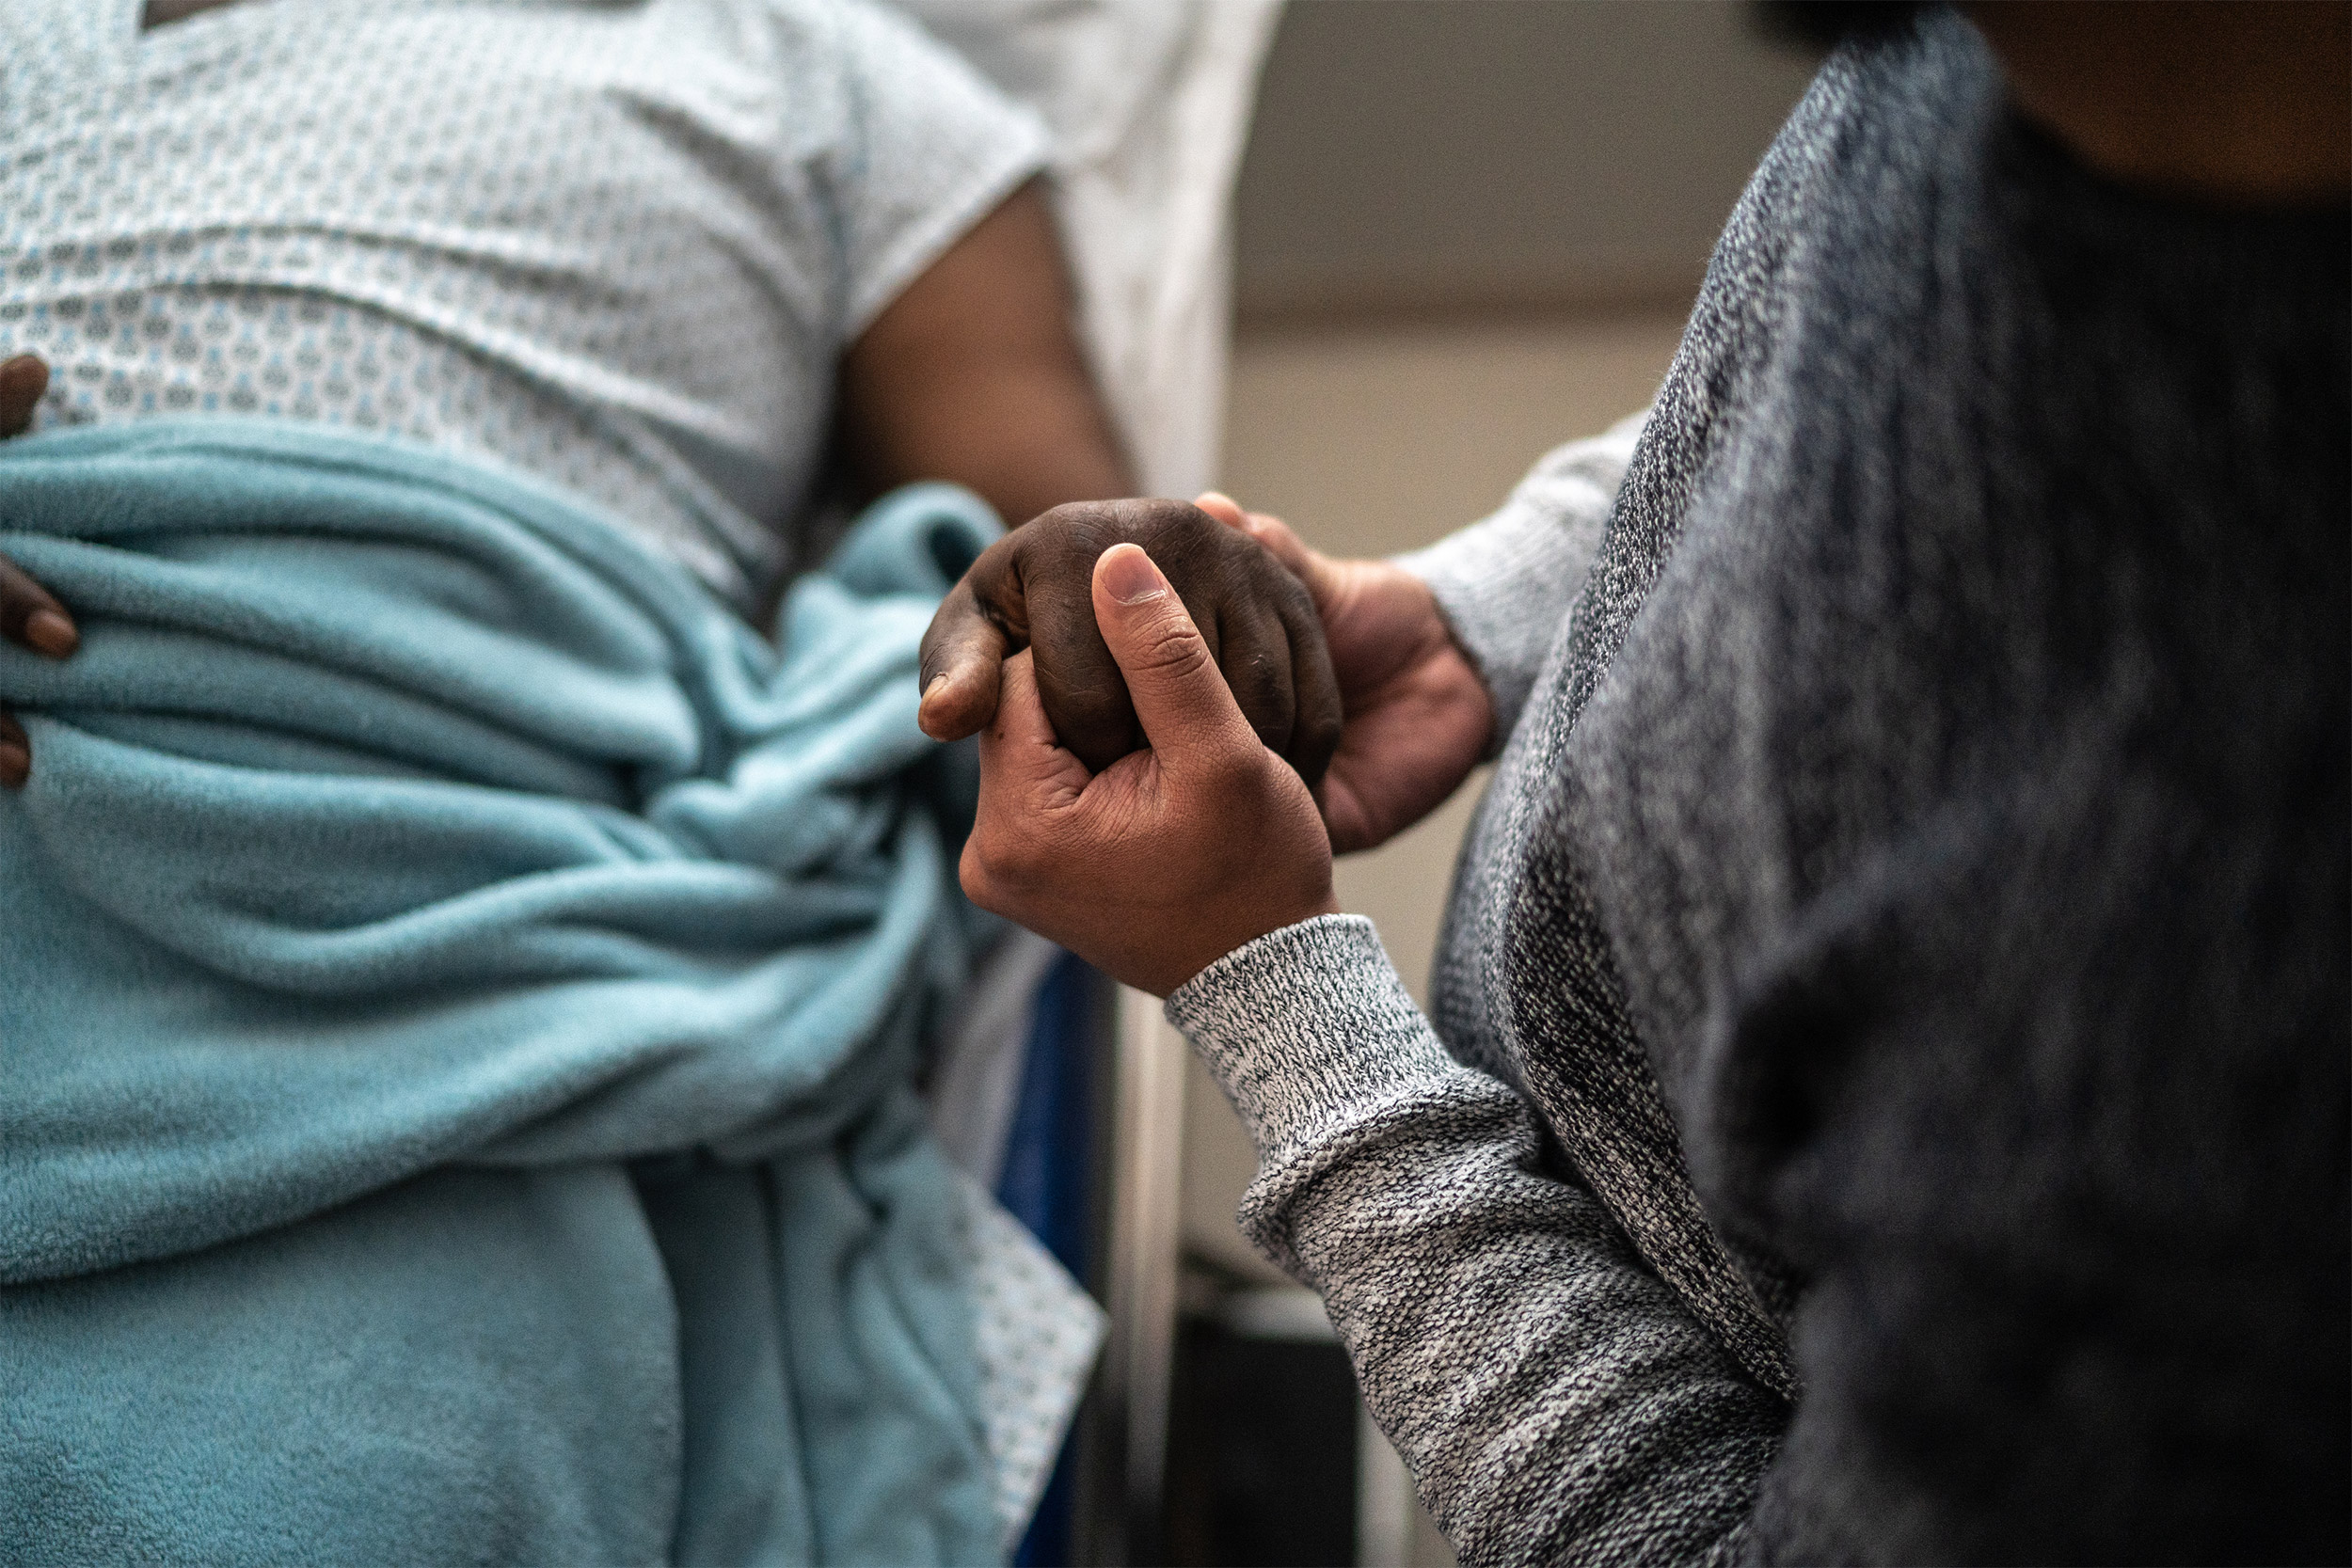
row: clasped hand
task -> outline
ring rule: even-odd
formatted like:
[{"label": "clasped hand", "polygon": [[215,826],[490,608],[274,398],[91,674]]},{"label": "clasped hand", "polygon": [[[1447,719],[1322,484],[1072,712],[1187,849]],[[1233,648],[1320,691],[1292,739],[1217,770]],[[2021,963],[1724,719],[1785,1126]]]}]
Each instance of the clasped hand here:
[{"label": "clasped hand", "polygon": [[[1059,508],[1017,531],[973,569],[941,610],[925,642],[925,729],[943,740],[980,732],[983,779],[977,821],[961,861],[962,884],[974,901],[1056,940],[1128,984],[1164,996],[1229,951],[1293,922],[1333,911],[1331,854],[1378,843],[1424,816],[1461,782],[1491,739],[1494,714],[1484,685],[1452,638],[1426,586],[1386,562],[1333,561],[1310,550],[1282,524],[1207,495],[1197,508],[1160,502]],[[1104,541],[1150,522],[1152,542]],[[1167,555],[1194,566],[1188,578],[1157,564]],[[1202,626],[1246,628],[1214,641]],[[1049,621],[1027,609],[1042,600],[1057,607]]]}]

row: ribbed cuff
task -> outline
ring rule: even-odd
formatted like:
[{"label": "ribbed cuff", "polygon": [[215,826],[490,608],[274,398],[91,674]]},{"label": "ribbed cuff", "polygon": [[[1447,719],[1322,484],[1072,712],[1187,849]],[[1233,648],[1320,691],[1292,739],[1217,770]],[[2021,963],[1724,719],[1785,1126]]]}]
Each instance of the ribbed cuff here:
[{"label": "ribbed cuff", "polygon": [[1349,1123],[1368,1105],[1459,1072],[1398,978],[1371,921],[1360,916],[1327,914],[1268,933],[1214,963],[1167,998],[1166,1016],[1192,1042],[1238,1109],[1263,1160],[1314,1141],[1321,1132]]}]

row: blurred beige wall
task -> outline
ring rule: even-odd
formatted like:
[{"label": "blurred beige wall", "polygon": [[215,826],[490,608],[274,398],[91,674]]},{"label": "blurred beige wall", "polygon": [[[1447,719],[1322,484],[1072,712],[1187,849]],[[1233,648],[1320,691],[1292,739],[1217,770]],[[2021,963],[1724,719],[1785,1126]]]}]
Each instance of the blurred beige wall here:
[{"label": "blurred beige wall", "polygon": [[1687,299],[1729,207],[1811,72],[1810,60],[1757,38],[1749,7],[1715,0],[1291,0],[1272,47],[1236,202],[1238,293],[1244,316],[1498,308],[1553,309]]}]

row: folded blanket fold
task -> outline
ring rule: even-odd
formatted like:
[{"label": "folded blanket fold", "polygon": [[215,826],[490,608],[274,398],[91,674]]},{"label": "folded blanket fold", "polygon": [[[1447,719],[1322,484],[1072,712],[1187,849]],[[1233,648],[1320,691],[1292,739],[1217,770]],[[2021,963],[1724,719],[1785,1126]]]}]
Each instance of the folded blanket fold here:
[{"label": "folded blanket fold", "polygon": [[[916,641],[951,574],[997,531],[980,502],[942,485],[899,492],[863,519],[829,569],[794,586],[769,643],[719,607],[684,571],[562,493],[414,448],[261,421],[157,421],[48,435],[0,448],[0,547],[75,608],[86,641],[62,665],[0,646],[0,693],[33,736],[33,780],[0,804],[0,1358],[14,1363],[0,1464],[0,1529],[40,1560],[163,1545],[170,1557],[979,1561],[997,1554],[956,1228],[964,1212],[908,1087],[921,1030],[964,972],[972,912],[954,895],[950,846],[971,781],[915,730]],[[696,1202],[646,1194],[653,1169],[692,1169]],[[184,1454],[205,1484],[174,1491],[162,1452]]]}]

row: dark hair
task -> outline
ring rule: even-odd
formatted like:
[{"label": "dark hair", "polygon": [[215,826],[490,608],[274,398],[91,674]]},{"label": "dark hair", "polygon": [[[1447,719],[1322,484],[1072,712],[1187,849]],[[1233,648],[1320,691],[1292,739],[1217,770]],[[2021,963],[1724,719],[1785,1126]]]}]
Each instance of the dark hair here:
[{"label": "dark hair", "polygon": [[1923,12],[1933,8],[1933,0],[1750,0],[1751,13],[1760,33],[1769,38],[1825,53],[1851,38],[1871,40],[1891,37],[1906,29]]}]

